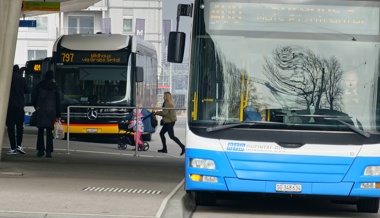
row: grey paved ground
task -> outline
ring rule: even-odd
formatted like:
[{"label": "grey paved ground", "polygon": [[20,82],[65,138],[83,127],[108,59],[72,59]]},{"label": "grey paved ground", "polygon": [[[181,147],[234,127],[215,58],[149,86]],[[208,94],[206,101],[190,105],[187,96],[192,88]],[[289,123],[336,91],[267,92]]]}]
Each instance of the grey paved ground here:
[{"label": "grey paved ground", "polygon": [[4,137],[0,166],[0,217],[50,218],[117,217],[189,217],[189,210],[184,209],[183,202],[187,202],[183,188],[184,168],[184,158],[178,155],[180,151],[176,146],[172,146],[168,154],[161,154],[156,152],[161,146],[156,134],[150,144],[150,151],[140,152],[137,157],[131,146],[125,150],[118,150],[116,144],[102,143],[91,143],[75,141],[70,141],[70,147],[69,154],[67,154],[67,142],[63,140],[54,141],[55,151],[52,158],[40,157],[35,157],[35,148],[36,136],[34,127],[26,127],[23,144],[27,154],[7,155],[9,144],[7,137]]}]

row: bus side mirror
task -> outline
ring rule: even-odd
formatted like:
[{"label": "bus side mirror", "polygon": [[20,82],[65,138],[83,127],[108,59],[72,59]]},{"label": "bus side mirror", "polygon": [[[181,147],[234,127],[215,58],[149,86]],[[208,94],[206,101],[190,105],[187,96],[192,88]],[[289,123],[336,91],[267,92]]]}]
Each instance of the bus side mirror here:
[{"label": "bus side mirror", "polygon": [[168,52],[167,61],[169,62],[178,63],[182,63],[184,54],[185,44],[186,34],[183,32],[171,32],[169,33]]},{"label": "bus side mirror", "polygon": [[135,69],[135,82],[143,82],[144,80],[144,72],[143,67],[140,67],[136,66]]}]

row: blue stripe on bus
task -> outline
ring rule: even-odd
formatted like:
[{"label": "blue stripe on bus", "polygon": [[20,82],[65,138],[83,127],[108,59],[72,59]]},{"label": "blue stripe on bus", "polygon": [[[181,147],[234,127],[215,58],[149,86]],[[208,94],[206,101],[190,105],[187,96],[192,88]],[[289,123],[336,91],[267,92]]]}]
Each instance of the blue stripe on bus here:
[{"label": "blue stripe on bus", "polygon": [[294,181],[295,179],[300,182],[341,182],[355,158],[353,157],[321,156],[299,155],[281,154],[253,153],[227,152],[227,156],[238,178],[243,179],[278,181]]},{"label": "blue stripe on bus", "polygon": [[[351,157],[287,155],[283,154],[233,153],[188,148],[186,151],[186,164],[190,167],[189,162],[190,158],[203,158],[215,160],[216,166],[216,170],[208,170],[186,167],[186,190],[224,191],[239,192],[251,192],[276,193],[275,184],[298,184],[302,185],[302,194],[324,195],[380,197],[380,190],[366,189],[360,189],[360,182],[380,182],[380,176],[364,176],[363,173],[366,166],[371,165],[380,165],[380,160],[376,157],[361,157],[355,158]],[[190,174],[197,174],[217,177],[218,182],[214,183],[210,182],[195,182],[190,179]]]}]

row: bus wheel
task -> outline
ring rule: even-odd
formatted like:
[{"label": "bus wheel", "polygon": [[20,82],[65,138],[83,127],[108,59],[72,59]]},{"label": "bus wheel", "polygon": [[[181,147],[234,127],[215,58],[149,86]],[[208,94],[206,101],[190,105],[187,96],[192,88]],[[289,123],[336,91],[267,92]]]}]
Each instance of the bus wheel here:
[{"label": "bus wheel", "polygon": [[215,195],[215,194],[210,193],[206,192],[197,192],[195,193],[195,197],[194,199],[197,206],[215,206],[216,204],[217,199]]},{"label": "bus wheel", "polygon": [[367,198],[365,199],[360,199],[357,203],[357,210],[358,212],[373,213],[377,213],[379,208],[379,198]]}]

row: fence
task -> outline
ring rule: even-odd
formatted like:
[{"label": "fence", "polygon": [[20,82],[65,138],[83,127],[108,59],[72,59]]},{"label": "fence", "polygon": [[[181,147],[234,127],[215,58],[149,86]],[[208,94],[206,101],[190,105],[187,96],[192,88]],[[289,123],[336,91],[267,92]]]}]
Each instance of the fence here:
[{"label": "fence", "polygon": [[[109,109],[116,108],[121,109],[119,108],[128,109],[137,109],[135,110],[142,109],[147,109],[155,111],[164,109],[162,108],[163,107],[147,108],[129,107],[111,106],[78,106],[74,105],[76,106],[68,106],[67,109],[67,134],[66,141],[67,139],[66,153],[69,154],[70,154],[70,109],[73,108],[96,108]],[[185,110],[187,109],[181,108],[165,108],[165,109],[170,110],[175,110],[180,111]],[[138,150],[139,149],[135,149],[135,155],[133,156],[138,156],[137,154],[138,152]],[[136,146],[136,148],[138,147],[138,142],[139,141],[135,140]]]}]

